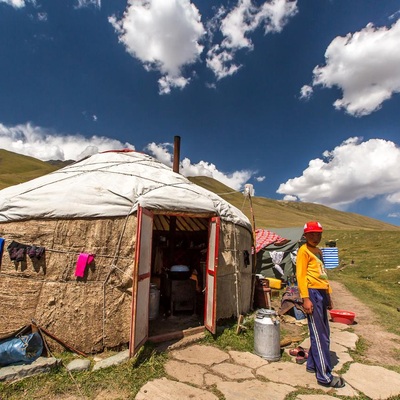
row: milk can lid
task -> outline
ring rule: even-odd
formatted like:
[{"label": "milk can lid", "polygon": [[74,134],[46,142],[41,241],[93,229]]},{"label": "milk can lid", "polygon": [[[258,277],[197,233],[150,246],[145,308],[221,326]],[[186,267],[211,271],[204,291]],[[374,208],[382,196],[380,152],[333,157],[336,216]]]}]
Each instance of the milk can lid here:
[{"label": "milk can lid", "polygon": [[256,317],[258,318],[269,317],[276,316],[276,314],[275,310],[265,309],[259,309],[258,311],[257,309]]}]

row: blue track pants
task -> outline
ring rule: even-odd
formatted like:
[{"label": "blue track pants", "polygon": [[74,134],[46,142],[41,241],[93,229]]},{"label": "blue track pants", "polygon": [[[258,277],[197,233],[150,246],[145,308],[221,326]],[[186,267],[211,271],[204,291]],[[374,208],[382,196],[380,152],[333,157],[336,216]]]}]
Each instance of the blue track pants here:
[{"label": "blue track pants", "polygon": [[307,361],[307,369],[315,370],[317,381],[323,383],[329,383],[333,380],[330,353],[330,331],[327,310],[329,303],[329,299],[326,290],[309,289],[309,297],[313,305],[313,313],[307,315],[311,344]]}]

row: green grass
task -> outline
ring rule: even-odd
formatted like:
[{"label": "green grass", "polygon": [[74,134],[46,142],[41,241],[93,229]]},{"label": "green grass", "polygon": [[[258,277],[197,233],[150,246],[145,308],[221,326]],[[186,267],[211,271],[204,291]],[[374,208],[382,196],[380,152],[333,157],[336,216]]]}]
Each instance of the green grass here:
[{"label": "green grass", "polygon": [[21,155],[1,149],[0,150],[0,189],[28,181],[41,176],[52,172],[68,164],[68,162],[54,163],[46,162],[30,157]]},{"label": "green grass", "polygon": [[400,335],[400,324],[396,323],[399,319],[400,315],[397,309],[400,305],[400,254],[399,250],[400,232],[384,231],[368,231],[358,230],[356,231],[331,231],[324,233],[325,237],[338,239],[337,243],[339,254],[340,266],[329,271],[329,278],[343,283],[349,291],[364,303],[374,310],[379,318],[379,322],[390,332]]},{"label": "green grass", "polygon": [[95,398],[98,393],[103,390],[108,390],[126,394],[128,398],[133,399],[141,387],[150,380],[165,376],[164,368],[164,364],[167,358],[166,353],[157,353],[149,342],[139,351],[138,355],[126,363],[96,371],[79,372],[69,373],[64,366],[70,358],[70,353],[59,354],[55,357],[63,359],[63,364],[49,373],[27,378],[10,384],[6,384],[0,383],[0,399],[5,400],[20,400],[22,397],[25,400],[48,399],[55,399],[64,395],[73,395],[79,398]]},{"label": "green grass", "polygon": [[243,326],[246,328],[241,330],[240,334],[236,334],[237,320],[234,319],[223,321],[223,325],[219,325],[217,328],[217,333],[213,335],[207,331],[205,337],[201,342],[205,344],[211,344],[225,350],[233,350],[247,352],[252,352],[254,344],[254,318],[250,316],[244,319]]}]

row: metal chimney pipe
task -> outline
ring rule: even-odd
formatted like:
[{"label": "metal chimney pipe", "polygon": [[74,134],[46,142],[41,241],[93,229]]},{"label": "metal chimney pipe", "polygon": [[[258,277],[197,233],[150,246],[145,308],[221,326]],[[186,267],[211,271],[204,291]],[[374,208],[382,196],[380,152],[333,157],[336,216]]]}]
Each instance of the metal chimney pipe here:
[{"label": "metal chimney pipe", "polygon": [[180,155],[180,136],[174,136],[174,146],[173,165],[173,171],[177,173],[179,173]]}]

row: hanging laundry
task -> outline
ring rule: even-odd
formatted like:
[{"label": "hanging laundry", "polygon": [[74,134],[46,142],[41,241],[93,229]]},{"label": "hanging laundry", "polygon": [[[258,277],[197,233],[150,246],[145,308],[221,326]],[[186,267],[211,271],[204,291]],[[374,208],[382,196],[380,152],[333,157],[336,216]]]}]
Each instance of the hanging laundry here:
[{"label": "hanging laundry", "polygon": [[39,260],[44,256],[45,252],[45,247],[36,247],[36,258]]},{"label": "hanging laundry", "polygon": [[294,250],[294,251],[290,253],[291,260],[294,266],[295,264],[296,266],[297,258],[297,253],[298,249]]},{"label": "hanging laundry", "polygon": [[274,262],[273,268],[277,270],[282,276],[284,275],[284,271],[283,270],[279,264],[281,264],[284,256],[284,252],[275,251],[271,251],[270,254],[273,264]]},{"label": "hanging laundry", "polygon": [[76,264],[75,275],[77,277],[84,277],[85,272],[87,265],[94,261],[95,254],[85,253],[80,253]]},{"label": "hanging laundry", "polygon": [[43,256],[45,252],[45,248],[44,247],[34,246],[35,245],[28,247],[27,252],[30,258],[40,260],[42,256]]},{"label": "hanging laundry", "polygon": [[2,238],[0,238],[0,265],[1,267],[2,257],[3,253],[4,245],[5,240]]},{"label": "hanging laundry", "polygon": [[19,243],[13,240],[7,248],[10,256],[10,260],[20,262],[25,260],[26,258],[27,246],[23,244]]}]

